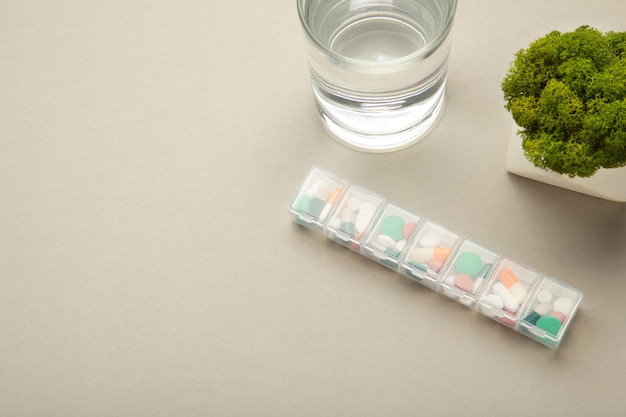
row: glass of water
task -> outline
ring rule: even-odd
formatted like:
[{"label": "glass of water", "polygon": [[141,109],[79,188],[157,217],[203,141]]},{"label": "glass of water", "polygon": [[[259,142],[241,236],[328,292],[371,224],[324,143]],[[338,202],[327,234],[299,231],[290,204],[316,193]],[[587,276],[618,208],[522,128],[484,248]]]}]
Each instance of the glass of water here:
[{"label": "glass of water", "polygon": [[298,12],[305,34],[307,53],[316,105],[324,125],[332,135],[350,147],[371,152],[385,152],[401,149],[417,142],[431,129],[441,114],[444,104],[447,63],[450,46],[450,36],[457,0],[297,0]]}]

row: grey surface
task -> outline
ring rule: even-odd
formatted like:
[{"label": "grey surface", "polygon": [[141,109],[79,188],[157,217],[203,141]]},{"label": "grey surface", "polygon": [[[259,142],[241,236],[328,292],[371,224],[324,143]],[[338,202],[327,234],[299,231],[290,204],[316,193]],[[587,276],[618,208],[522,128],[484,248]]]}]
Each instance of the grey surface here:
[{"label": "grey surface", "polygon": [[[602,30],[625,30],[626,3],[620,0],[460,0],[449,70],[448,100],[442,121],[425,141],[405,151],[384,155],[362,154],[340,146],[325,133],[316,117],[294,1],[126,1],[122,2],[4,1],[0,8],[0,416],[416,416],[483,415],[621,416],[626,413],[623,383],[625,375],[626,207],[508,175],[503,165],[512,121],[504,110],[499,84],[515,51],[553,29],[568,31],[586,23]],[[286,207],[312,164],[321,165],[495,249],[580,288],[586,297],[559,351],[554,352],[435,293],[291,223]]]}]

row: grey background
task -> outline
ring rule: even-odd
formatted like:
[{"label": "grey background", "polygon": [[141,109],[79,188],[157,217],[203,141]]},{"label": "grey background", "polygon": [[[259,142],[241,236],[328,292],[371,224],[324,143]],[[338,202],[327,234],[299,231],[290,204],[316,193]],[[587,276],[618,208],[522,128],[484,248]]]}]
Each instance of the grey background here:
[{"label": "grey background", "polygon": [[[566,32],[586,23],[603,31],[626,31],[626,3],[619,0],[460,0],[449,65],[448,101],[441,122],[425,141],[410,149],[387,155],[362,154],[343,147],[327,135],[316,118],[295,2],[165,0],[116,2],[20,0],[0,2],[0,416],[387,416],[512,415],[619,416],[626,412],[623,384],[625,375],[626,207],[506,174],[504,164],[512,120],[504,108],[499,86],[515,51],[555,28]],[[554,352],[435,293],[293,224],[286,209],[312,164],[320,165],[495,249],[582,289],[586,297],[559,351]]]}]

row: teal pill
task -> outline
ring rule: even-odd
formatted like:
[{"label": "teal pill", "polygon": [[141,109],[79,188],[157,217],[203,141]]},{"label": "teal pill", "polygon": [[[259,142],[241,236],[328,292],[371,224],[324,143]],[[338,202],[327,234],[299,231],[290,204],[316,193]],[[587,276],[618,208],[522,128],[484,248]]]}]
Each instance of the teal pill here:
[{"label": "teal pill", "polygon": [[390,249],[392,248],[387,248],[385,251],[386,254],[391,257],[395,259],[397,259],[399,256],[400,254],[401,253],[396,250]]},{"label": "teal pill", "polygon": [[423,282],[424,276],[427,271],[427,267],[424,265],[414,262],[409,262],[409,265],[413,267],[415,269],[413,270],[406,268],[407,275],[411,278],[419,282]]},{"label": "teal pill", "polygon": [[541,317],[537,312],[533,311],[524,319],[525,321],[534,325],[536,325],[537,322]]},{"label": "teal pill", "polygon": [[409,262],[409,265],[420,270],[424,272],[427,272],[428,270],[426,265],[415,262]]},{"label": "teal pill", "polygon": [[356,235],[356,230],[355,223],[351,222],[343,222],[341,225],[341,230],[353,237]]},{"label": "teal pill", "polygon": [[559,333],[562,325],[561,321],[557,318],[552,316],[543,316],[537,320],[536,325],[537,327],[542,329],[547,332],[555,336]]},{"label": "teal pill", "polygon": [[382,234],[390,237],[396,241],[399,241],[403,239],[403,229],[405,222],[402,218],[396,215],[391,215],[386,217],[381,221],[380,230],[380,234]]},{"label": "teal pill", "polygon": [[457,259],[455,265],[457,272],[466,274],[472,277],[476,276],[480,273],[483,266],[481,258],[476,253],[472,252],[463,252]]},{"label": "teal pill", "polygon": [[478,274],[478,276],[483,278],[486,279],[491,270],[493,266],[491,263],[485,263]]},{"label": "teal pill", "polygon": [[315,217],[319,217],[323,210],[326,203],[325,201],[319,198],[315,197],[311,199],[310,204],[308,211],[308,213]]}]

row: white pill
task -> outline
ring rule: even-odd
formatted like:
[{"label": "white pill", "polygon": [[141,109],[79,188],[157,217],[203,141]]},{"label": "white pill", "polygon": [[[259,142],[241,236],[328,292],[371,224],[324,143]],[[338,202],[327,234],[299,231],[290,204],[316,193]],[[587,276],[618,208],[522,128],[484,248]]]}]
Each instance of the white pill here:
[{"label": "white pill", "polygon": [[552,300],[552,293],[548,290],[544,289],[538,292],[537,299],[540,303],[550,303]]},{"label": "white pill", "polygon": [[321,180],[319,180],[314,183],[311,187],[311,191],[313,195],[322,195],[327,191],[330,186],[325,182]]},{"label": "white pill", "polygon": [[433,258],[434,256],[433,249],[431,248],[416,248],[412,251],[411,255],[411,259],[413,262],[422,263],[426,263],[430,262]]},{"label": "white pill", "polygon": [[508,288],[508,292],[511,294],[518,304],[519,305],[523,304],[528,294],[526,289],[521,282],[518,282]]},{"label": "white pill", "polygon": [[341,221],[344,222],[348,222],[353,223],[354,221],[354,212],[349,208],[344,208],[341,213]]},{"label": "white pill", "polygon": [[474,283],[472,289],[472,294],[476,295],[480,290],[481,287],[484,282],[484,278],[483,278],[479,276],[474,281]]},{"label": "white pill", "polygon": [[398,240],[396,247],[397,245],[397,250],[401,252],[402,251],[403,251],[406,246],[407,242],[406,240],[400,240],[399,242]]},{"label": "white pill", "polygon": [[566,316],[569,316],[570,313],[574,303],[571,299],[564,297],[557,299],[554,303],[554,310],[562,313]]},{"label": "white pill", "polygon": [[470,306],[473,304],[474,300],[470,299],[472,298],[464,297],[463,296],[459,298],[459,302],[464,305],[466,306]]},{"label": "white pill", "polygon": [[504,305],[503,302],[502,298],[495,294],[489,294],[483,299],[483,303],[488,305],[496,309],[502,309]]},{"label": "white pill", "polygon": [[392,249],[396,250],[397,244],[396,246],[396,241],[392,238],[388,236],[381,234],[377,236],[377,242],[387,249]]},{"label": "white pill", "polygon": [[541,316],[544,316],[550,314],[553,310],[553,308],[551,303],[541,303],[536,306],[535,306],[533,310],[538,314]]},{"label": "white pill", "polygon": [[508,311],[513,312],[511,313],[516,313],[519,308],[519,304],[513,296],[502,283],[498,282],[493,285],[492,289],[493,293],[497,295],[502,299],[504,308]]},{"label": "white pill", "polygon": [[439,236],[434,234],[426,234],[422,236],[421,236],[419,240],[419,245],[422,247],[433,248],[439,246],[441,240]]},{"label": "white pill", "polygon": [[376,210],[376,206],[368,202],[364,202],[359,209],[356,221],[356,228],[357,232],[362,232],[366,229],[370,222]]},{"label": "white pill", "polygon": [[482,301],[483,307],[482,305],[481,309],[483,313],[490,317],[494,317],[495,315],[490,309],[485,307],[485,305],[493,309],[498,310],[502,310],[504,305],[502,298],[495,294],[488,294]]},{"label": "white pill", "polygon": [[444,281],[445,285],[443,287],[443,291],[445,295],[452,298],[456,298],[456,296],[452,290],[450,289],[454,287],[454,285],[455,275],[451,275],[447,277],[446,277]]}]

